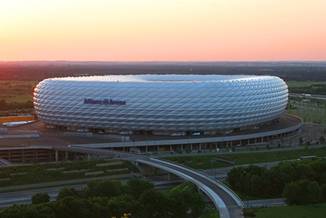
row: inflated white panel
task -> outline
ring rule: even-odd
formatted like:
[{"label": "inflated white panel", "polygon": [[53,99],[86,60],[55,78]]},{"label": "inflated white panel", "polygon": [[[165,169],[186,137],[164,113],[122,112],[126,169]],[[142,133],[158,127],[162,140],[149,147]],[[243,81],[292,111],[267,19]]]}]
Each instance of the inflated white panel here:
[{"label": "inflated white panel", "polygon": [[37,115],[44,122],[49,124],[85,128],[102,128],[122,130],[197,131],[231,129],[256,124],[275,119],[283,113],[286,107],[288,99],[288,89],[286,84],[282,79],[272,76],[242,76],[200,75],[120,75],[113,76],[73,77],[46,79],[38,84],[34,92],[34,104]]}]

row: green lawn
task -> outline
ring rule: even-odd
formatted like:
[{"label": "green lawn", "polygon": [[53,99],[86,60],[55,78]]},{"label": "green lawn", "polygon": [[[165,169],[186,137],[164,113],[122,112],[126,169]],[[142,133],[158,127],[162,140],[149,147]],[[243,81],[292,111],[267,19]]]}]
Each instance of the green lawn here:
[{"label": "green lawn", "polygon": [[325,85],[326,87],[326,82],[324,81],[319,81],[321,82],[315,81],[291,81],[293,80],[289,81],[286,82],[289,88],[296,87],[308,87],[312,85]]},{"label": "green lawn", "polygon": [[15,185],[22,185],[38,183],[58,181],[76,179],[115,175],[124,174],[137,171],[135,167],[130,163],[125,161],[115,160],[92,160],[90,161],[79,161],[59,163],[41,164],[37,164],[26,166],[19,166],[5,167],[1,168],[0,173],[0,187]]},{"label": "green lawn", "polygon": [[[268,208],[264,208],[254,209],[255,213],[255,218],[325,218],[326,216],[326,205],[325,203],[323,204],[310,205],[294,206],[274,207]],[[247,216],[245,217],[249,217],[251,216]]]},{"label": "green lawn", "polygon": [[255,163],[277,161],[297,159],[301,157],[299,156],[312,155],[322,157],[326,156],[326,148],[319,148],[313,149],[311,148],[309,149],[292,150],[280,151],[262,152],[244,153],[224,154],[220,154],[197,156],[191,156],[169,157],[165,159],[176,162],[196,169],[203,169],[218,168],[228,166],[226,163],[218,162],[217,157],[229,160],[234,161],[236,165],[245,164],[250,164]]},{"label": "green lawn", "polygon": [[289,91],[293,93],[302,93],[319,94],[326,94],[326,82],[324,81],[320,82],[312,81],[289,81],[287,82],[289,89]]},{"label": "green lawn", "polygon": [[216,168],[229,166],[229,164],[223,162],[219,162],[217,159],[217,157],[221,157],[223,156],[209,155],[203,155],[198,156],[189,156],[175,157],[171,157],[165,158],[165,159],[182,164],[190,167],[196,169],[203,169]]},{"label": "green lawn", "polygon": [[315,123],[326,124],[326,101],[310,99],[292,98],[292,96],[289,100],[288,111],[289,114],[293,114],[303,118],[304,122],[311,122]]},{"label": "green lawn", "polygon": [[0,100],[5,100],[9,103],[13,103],[14,102],[19,103],[23,103],[27,101],[32,101],[33,92],[33,88],[37,85],[38,81],[13,81],[1,80],[0,83]]}]

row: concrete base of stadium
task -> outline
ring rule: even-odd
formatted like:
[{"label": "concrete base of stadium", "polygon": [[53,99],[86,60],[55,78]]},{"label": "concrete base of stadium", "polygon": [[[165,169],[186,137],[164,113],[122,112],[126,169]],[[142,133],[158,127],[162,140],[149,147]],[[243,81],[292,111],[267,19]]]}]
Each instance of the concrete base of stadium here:
[{"label": "concrete base of stadium", "polygon": [[65,126],[53,125],[45,124],[46,128],[59,130],[61,131],[73,133],[73,132],[82,134],[87,135],[97,134],[114,136],[122,138],[126,140],[133,138],[140,138],[145,137],[149,138],[172,137],[190,137],[194,136],[209,137],[217,136],[234,135],[240,134],[248,132],[254,132],[266,129],[267,128],[273,128],[276,126],[287,125],[288,119],[283,115],[282,117],[269,121],[254,125],[241,127],[242,128],[228,129],[220,130],[198,131],[194,130],[184,131],[170,131],[158,130],[154,131],[150,130],[140,130],[112,129],[108,128],[104,129],[98,128],[85,128],[73,126]]},{"label": "concrete base of stadium", "polygon": [[[299,145],[299,137],[297,133],[301,130],[302,124],[302,120],[297,117],[285,114],[276,122],[261,125],[260,128],[235,131],[229,134],[209,136],[165,136],[143,135],[133,135],[128,138],[117,136],[114,138],[103,135],[89,134],[86,136],[74,133],[55,130],[44,130],[40,127],[43,123],[36,123],[32,125],[21,127],[40,131],[40,137],[35,139],[8,139],[0,141],[4,145],[0,147],[0,157],[13,163],[30,162],[41,162],[82,159],[87,158],[87,155],[74,152],[70,148],[74,147],[95,148],[103,148],[111,150],[135,153],[146,153],[153,154],[158,153],[162,154],[167,153],[186,153],[213,152],[234,151],[243,149],[247,150],[252,147],[255,149],[260,148],[287,147]],[[8,131],[15,131],[11,129]]]},{"label": "concrete base of stadium", "polygon": [[205,136],[161,137],[152,136],[140,137],[136,136],[131,140],[120,142],[85,144],[72,144],[71,147],[86,147],[110,149],[120,151],[138,153],[177,152],[181,153],[186,152],[217,151],[223,148],[233,149],[237,147],[252,146],[269,146],[274,147],[276,146],[281,147],[284,142],[296,136],[296,133],[302,128],[302,120],[298,117],[287,114],[283,116],[276,122],[265,124],[256,129],[248,129],[241,131],[233,132],[225,135]]}]

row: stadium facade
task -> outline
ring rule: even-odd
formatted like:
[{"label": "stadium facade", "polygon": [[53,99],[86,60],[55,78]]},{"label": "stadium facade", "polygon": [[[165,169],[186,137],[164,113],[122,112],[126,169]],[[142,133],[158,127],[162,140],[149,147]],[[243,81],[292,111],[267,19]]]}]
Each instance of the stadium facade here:
[{"label": "stadium facade", "polygon": [[70,129],[81,130],[100,130],[106,132],[126,132],[185,133],[191,134],[200,133],[210,133],[226,131],[254,126],[277,119],[283,114],[288,102],[288,89],[286,83],[280,78],[273,76],[215,75],[112,75],[105,76],[53,78],[44,80],[37,85],[34,92],[34,106],[38,118],[48,125]]}]

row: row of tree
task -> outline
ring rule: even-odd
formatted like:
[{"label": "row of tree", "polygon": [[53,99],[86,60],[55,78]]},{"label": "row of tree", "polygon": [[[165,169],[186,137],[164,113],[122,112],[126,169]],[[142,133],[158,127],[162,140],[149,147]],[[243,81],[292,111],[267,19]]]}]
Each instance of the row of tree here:
[{"label": "row of tree", "polygon": [[175,187],[167,191],[159,191],[153,188],[152,184],[143,180],[129,180],[126,184],[116,181],[97,181],[89,183],[86,188],[80,191],[69,188],[62,189],[57,197],[56,201],[49,202],[49,196],[43,193],[37,194],[33,196],[31,205],[16,205],[5,209],[0,212],[0,218],[101,218],[105,217],[110,218],[130,217],[135,218],[197,218],[203,212],[205,205],[201,195],[195,186],[189,183],[185,183]]},{"label": "row of tree", "polygon": [[326,200],[326,160],[322,159],[322,160],[290,161],[281,163],[276,166],[269,169],[257,166],[239,167],[232,169],[228,174],[227,180],[231,187],[235,190],[246,195],[263,198],[278,197],[284,196],[287,200],[289,204],[300,204],[320,202]]},{"label": "row of tree", "polygon": [[310,84],[312,85],[303,86],[299,86],[289,87],[290,92],[297,93],[302,93],[319,94],[326,94],[326,85],[324,84]]},{"label": "row of tree", "polygon": [[8,102],[5,100],[0,100],[0,111],[9,110],[26,109],[34,108],[33,107],[33,102],[29,100],[24,102]]}]

